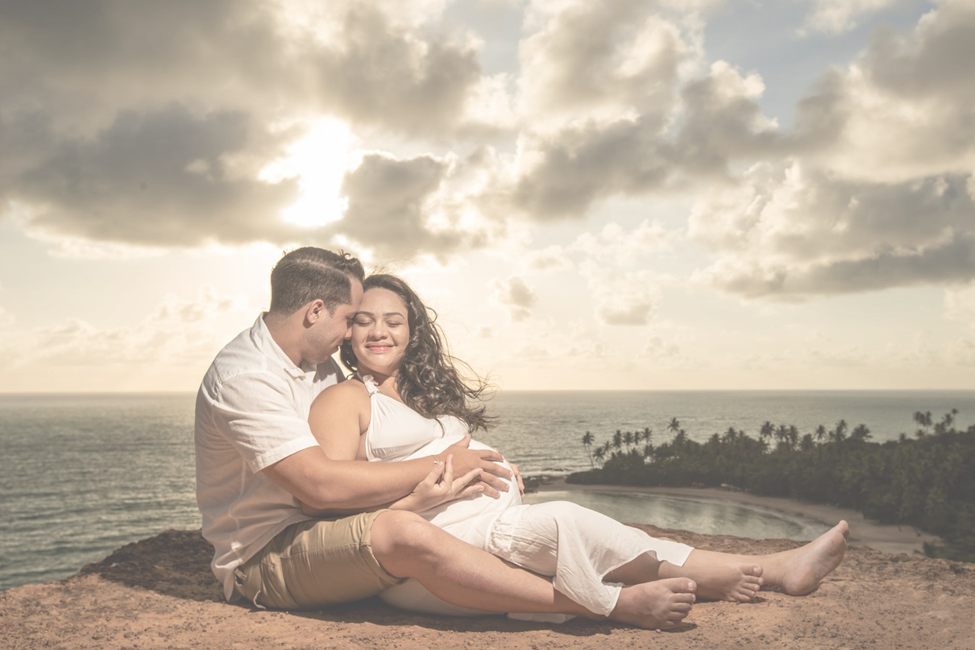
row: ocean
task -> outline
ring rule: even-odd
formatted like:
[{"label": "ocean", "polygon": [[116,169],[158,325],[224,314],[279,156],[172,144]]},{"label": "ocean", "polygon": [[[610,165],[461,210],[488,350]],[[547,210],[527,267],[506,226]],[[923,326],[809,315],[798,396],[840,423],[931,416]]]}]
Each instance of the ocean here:
[{"label": "ocean", "polygon": [[[193,422],[194,395],[187,394],[0,395],[0,589],[63,578],[123,545],[169,529],[193,529],[201,526],[194,493]],[[589,430],[600,444],[616,430],[652,429],[654,445],[673,438],[666,425],[676,416],[690,438],[701,441],[732,426],[756,437],[762,422],[796,425],[802,433],[812,432],[819,423],[831,428],[842,417],[851,428],[862,423],[870,428],[874,442],[896,439],[901,432],[914,432],[913,411],[930,411],[936,417],[957,408],[956,426],[963,428],[975,423],[975,391],[852,391],[503,392],[490,401],[489,410],[500,418],[498,427],[478,437],[518,463],[524,476],[557,476],[589,468],[589,459],[580,437]],[[571,497],[621,520],[714,533],[808,539],[816,533],[816,526],[743,507],[655,497],[576,493]],[[534,501],[553,497],[535,494]]]}]

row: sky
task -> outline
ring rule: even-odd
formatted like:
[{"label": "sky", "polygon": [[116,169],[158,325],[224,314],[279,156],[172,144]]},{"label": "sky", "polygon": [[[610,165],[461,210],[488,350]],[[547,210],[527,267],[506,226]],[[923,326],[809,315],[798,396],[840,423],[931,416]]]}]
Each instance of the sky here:
[{"label": "sky", "polygon": [[102,1],[0,0],[0,392],[103,392],[194,391],[217,351],[268,307],[268,273],[283,251],[306,245],[348,250],[369,267],[404,276],[438,313],[453,353],[504,390],[891,389],[975,389],[975,25],[973,0],[456,0]]}]

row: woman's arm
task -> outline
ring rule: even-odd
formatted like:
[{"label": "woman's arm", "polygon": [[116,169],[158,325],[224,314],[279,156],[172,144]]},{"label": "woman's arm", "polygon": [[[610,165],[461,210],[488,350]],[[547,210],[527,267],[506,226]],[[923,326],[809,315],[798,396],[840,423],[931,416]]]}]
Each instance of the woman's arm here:
[{"label": "woman's arm", "polygon": [[309,423],[312,433],[327,456],[333,460],[367,460],[358,456],[360,437],[367,429],[371,415],[371,404],[367,390],[360,382],[351,380],[330,387],[321,393],[312,404],[309,415]]},{"label": "woman's arm", "polygon": [[[309,425],[321,448],[298,453],[278,464],[294,463],[303,455],[323,454],[328,459],[331,470],[322,478],[333,485],[326,489],[325,503],[310,496],[306,498],[294,490],[290,490],[302,503],[302,511],[311,516],[352,514],[387,507],[421,511],[448,500],[459,498],[468,481],[481,477],[482,472],[498,473],[494,461],[501,455],[466,449],[469,439],[437,455],[395,463],[372,463],[355,460],[358,454],[360,434],[366,430],[371,414],[371,406],[367,390],[357,382],[349,381],[326,389],[313,403],[309,416]],[[441,486],[447,454],[454,454],[453,465],[462,478],[469,477],[463,486],[453,486],[459,478]],[[302,484],[318,482],[309,476]],[[490,494],[491,488],[483,485],[484,492]]]}]

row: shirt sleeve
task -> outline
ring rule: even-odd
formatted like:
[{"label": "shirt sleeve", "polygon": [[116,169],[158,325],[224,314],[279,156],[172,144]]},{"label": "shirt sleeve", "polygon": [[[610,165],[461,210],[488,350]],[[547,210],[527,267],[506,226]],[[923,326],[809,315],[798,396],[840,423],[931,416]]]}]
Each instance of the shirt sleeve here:
[{"label": "shirt sleeve", "polygon": [[230,379],[222,385],[212,405],[213,425],[222,432],[255,474],[265,468],[301,450],[318,445],[306,419],[298,411],[295,398],[289,386],[281,380],[267,373],[247,373]]}]

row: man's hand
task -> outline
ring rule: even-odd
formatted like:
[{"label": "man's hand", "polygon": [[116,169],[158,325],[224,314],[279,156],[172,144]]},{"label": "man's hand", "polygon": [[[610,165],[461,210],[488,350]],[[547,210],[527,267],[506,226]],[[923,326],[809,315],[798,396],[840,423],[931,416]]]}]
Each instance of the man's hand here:
[{"label": "man's hand", "polygon": [[414,512],[422,512],[447,502],[468,497],[483,492],[485,485],[477,480],[482,471],[478,467],[455,479],[453,464],[453,454],[447,454],[445,462],[434,467],[423,481],[417,485],[411,494],[391,504],[388,508],[395,509],[408,510]]},{"label": "man's hand", "polygon": [[453,455],[454,474],[462,476],[475,469],[481,469],[480,481],[484,484],[484,495],[494,498],[498,498],[501,491],[507,492],[509,488],[507,481],[512,476],[511,472],[498,462],[505,460],[501,454],[493,450],[472,450],[468,448],[472,437],[468,433],[464,439],[447,448],[443,453]]}]

